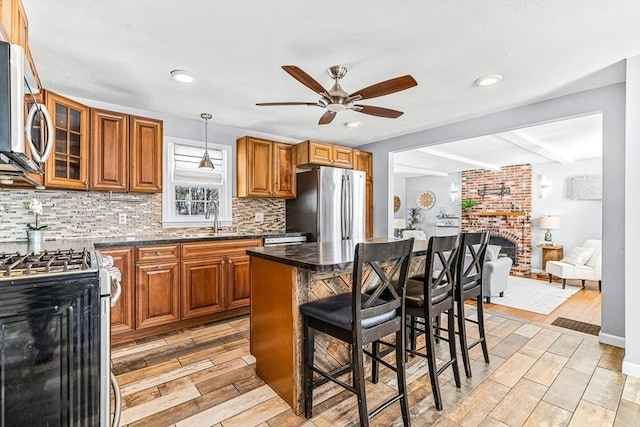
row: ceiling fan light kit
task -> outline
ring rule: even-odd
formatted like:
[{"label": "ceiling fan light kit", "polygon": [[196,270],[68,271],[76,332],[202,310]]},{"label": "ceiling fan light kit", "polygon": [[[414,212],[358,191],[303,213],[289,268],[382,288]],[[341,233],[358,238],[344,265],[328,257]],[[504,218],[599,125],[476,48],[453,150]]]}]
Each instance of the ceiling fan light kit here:
[{"label": "ceiling fan light kit", "polygon": [[346,123],[345,121],[345,126],[351,128],[356,128],[360,126],[361,126],[362,123],[359,121],[347,121]]},{"label": "ceiling fan light kit", "polygon": [[283,102],[257,103],[256,106],[290,106],[294,105],[317,106],[326,110],[317,124],[322,125],[331,123],[335,117],[337,113],[347,110],[351,110],[365,114],[388,118],[399,118],[403,112],[382,107],[355,104],[359,101],[382,96],[405,90],[417,85],[415,80],[410,74],[377,83],[350,94],[341,87],[340,80],[347,74],[347,68],[340,65],[330,67],[327,72],[334,81],[334,85],[328,91],[313,78],[297,66],[291,65],[284,65],[283,69],[302,84],[320,95],[319,101],[315,103],[303,102]]}]

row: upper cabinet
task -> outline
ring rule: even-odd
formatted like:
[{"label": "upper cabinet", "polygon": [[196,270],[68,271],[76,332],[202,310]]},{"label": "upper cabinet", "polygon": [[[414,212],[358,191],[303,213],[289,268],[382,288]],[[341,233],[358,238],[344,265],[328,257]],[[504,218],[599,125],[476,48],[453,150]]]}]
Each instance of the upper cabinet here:
[{"label": "upper cabinet", "polygon": [[324,165],[345,168],[354,168],[353,149],[349,148],[315,141],[308,140],[296,145],[296,162],[297,166],[314,164],[317,165]]},{"label": "upper cabinet", "polygon": [[36,71],[29,47],[28,40],[28,28],[29,26],[27,16],[22,3],[20,0],[0,0],[0,40],[1,40],[22,46],[25,52],[27,63],[26,65],[31,69],[33,76],[38,88],[42,88]]},{"label": "upper cabinet", "polygon": [[70,189],[89,189],[88,175],[89,151],[88,152],[89,108],[86,106],[51,92],[47,92],[46,97],[46,105],[51,115],[54,131],[54,146],[51,154],[45,165],[45,186]]},{"label": "upper cabinet", "polygon": [[365,212],[365,238],[373,238],[373,176],[372,157],[372,153],[357,150],[353,150],[354,154],[354,169],[365,172],[366,174]]},{"label": "upper cabinet", "polygon": [[287,198],[296,198],[295,146],[288,144],[261,139],[248,136],[245,136],[237,140],[237,197]]},{"label": "upper cabinet", "polygon": [[123,113],[92,109],[91,114],[91,189],[98,190],[142,192],[155,193],[162,191],[162,121],[123,114]]}]

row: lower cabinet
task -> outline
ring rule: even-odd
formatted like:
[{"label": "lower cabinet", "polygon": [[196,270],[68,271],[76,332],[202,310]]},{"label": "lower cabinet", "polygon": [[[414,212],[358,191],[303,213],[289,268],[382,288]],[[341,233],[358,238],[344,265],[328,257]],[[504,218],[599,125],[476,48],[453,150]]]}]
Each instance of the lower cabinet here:
[{"label": "lower cabinet", "polygon": [[[249,258],[246,254],[246,249],[262,245],[262,239],[238,239],[236,240],[191,242],[180,244],[173,244],[99,248],[100,254],[112,256],[122,275],[122,294],[111,313],[112,333],[121,342],[182,326],[188,322],[193,325],[199,317],[214,315],[214,318],[224,318],[225,312],[250,306]],[[163,328],[150,329],[159,326]]]},{"label": "lower cabinet", "polygon": [[245,254],[246,249],[263,245],[260,238],[250,240],[234,240],[219,242],[184,243],[182,249],[182,318],[190,318],[248,306],[250,305],[249,256]]},{"label": "lower cabinet", "polygon": [[144,264],[137,263],[136,268],[136,328],[138,329],[167,324],[180,320],[180,287],[179,264],[176,260],[175,262]]},{"label": "lower cabinet", "polygon": [[216,313],[224,310],[224,306],[222,292],[222,287],[224,279],[224,257],[213,257],[209,258],[182,261],[182,318],[186,319],[204,315]]},{"label": "lower cabinet", "polygon": [[113,258],[114,266],[120,270],[121,274],[121,287],[122,289],[120,297],[111,310],[111,333],[115,335],[135,330],[135,305],[134,272],[134,247],[122,247],[120,248],[107,248],[98,250],[101,255],[108,255]]}]

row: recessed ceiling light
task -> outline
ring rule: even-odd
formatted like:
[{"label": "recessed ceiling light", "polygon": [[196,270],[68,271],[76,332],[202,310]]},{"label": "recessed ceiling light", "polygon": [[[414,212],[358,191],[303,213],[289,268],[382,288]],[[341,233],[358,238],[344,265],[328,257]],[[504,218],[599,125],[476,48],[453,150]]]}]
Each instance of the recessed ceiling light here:
[{"label": "recessed ceiling light", "polygon": [[356,128],[360,126],[361,124],[361,122],[359,121],[348,121],[347,123],[346,121],[344,125],[350,128]]},{"label": "recessed ceiling light", "polygon": [[193,73],[190,72],[185,70],[173,70],[170,74],[173,79],[179,82],[184,83],[190,83],[194,81],[194,77]]},{"label": "recessed ceiling light", "polygon": [[491,74],[479,78],[474,81],[474,85],[480,87],[482,87],[494,85],[500,82],[501,81],[503,76],[499,74]]}]

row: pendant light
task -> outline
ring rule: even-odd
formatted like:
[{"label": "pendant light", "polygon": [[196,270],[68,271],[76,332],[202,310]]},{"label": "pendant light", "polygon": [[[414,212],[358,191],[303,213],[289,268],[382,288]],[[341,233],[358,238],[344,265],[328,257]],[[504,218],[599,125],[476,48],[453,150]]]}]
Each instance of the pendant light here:
[{"label": "pendant light", "polygon": [[211,170],[215,169],[213,164],[210,159],[207,148],[208,138],[208,120],[212,118],[212,115],[209,113],[201,113],[201,118],[205,120],[205,151],[203,156],[198,167],[200,169],[207,170]]}]

